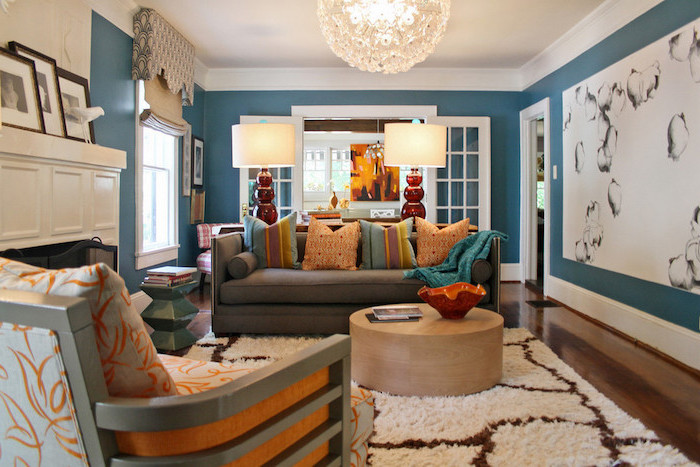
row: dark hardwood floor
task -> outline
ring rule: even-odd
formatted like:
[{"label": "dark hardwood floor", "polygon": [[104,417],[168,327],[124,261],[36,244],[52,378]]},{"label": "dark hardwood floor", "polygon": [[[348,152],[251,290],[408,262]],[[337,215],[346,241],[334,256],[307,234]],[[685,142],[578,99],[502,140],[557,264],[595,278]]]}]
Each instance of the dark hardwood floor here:
[{"label": "dark hardwood floor", "polygon": [[[601,392],[632,416],[638,418],[648,427],[656,432],[660,439],[677,447],[692,460],[700,463],[700,373],[677,365],[665,358],[604,327],[565,307],[534,308],[525,301],[546,299],[543,295],[519,283],[503,283],[501,297],[501,311],[504,317],[506,327],[524,327],[545,343],[563,360]],[[201,311],[188,328],[199,338],[210,331],[210,309],[208,288],[202,296],[196,291],[187,296]]]}]

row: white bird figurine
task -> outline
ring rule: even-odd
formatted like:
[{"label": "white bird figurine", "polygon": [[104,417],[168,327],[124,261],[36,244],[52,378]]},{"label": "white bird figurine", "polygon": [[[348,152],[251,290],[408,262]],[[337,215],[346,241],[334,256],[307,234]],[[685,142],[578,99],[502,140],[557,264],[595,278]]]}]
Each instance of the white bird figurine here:
[{"label": "white bird figurine", "polygon": [[89,130],[88,123],[104,115],[104,111],[102,107],[97,106],[95,107],[84,108],[76,107],[70,107],[67,111],[67,116],[78,122],[82,126],[84,138],[86,143],[92,143]]}]

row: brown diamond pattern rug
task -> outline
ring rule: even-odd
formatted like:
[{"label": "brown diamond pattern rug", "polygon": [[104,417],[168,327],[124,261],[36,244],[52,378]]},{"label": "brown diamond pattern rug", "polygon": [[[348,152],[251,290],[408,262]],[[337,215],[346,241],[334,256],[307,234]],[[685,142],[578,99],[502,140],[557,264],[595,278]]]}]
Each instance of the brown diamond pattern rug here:
[{"label": "brown diamond pattern rug", "polygon": [[[598,465],[602,466],[621,465],[695,465],[674,447],[663,443],[639,421],[629,416],[565,364],[546,346],[525,329],[505,329],[503,376],[501,382],[493,388],[473,395],[448,397],[404,397],[374,391],[375,403],[374,432],[370,439],[369,461],[375,466],[453,466],[476,465],[508,466],[515,465]],[[258,368],[319,341],[322,337],[278,336],[242,336],[219,338],[209,335],[197,342],[185,356],[193,359],[232,362],[243,367]]]}]

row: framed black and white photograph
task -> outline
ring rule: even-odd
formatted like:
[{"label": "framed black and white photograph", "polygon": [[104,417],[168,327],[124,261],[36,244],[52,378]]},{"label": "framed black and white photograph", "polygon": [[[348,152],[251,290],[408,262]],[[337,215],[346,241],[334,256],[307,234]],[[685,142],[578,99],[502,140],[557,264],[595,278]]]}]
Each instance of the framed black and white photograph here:
[{"label": "framed black and white photograph", "polygon": [[193,149],[192,168],[192,183],[193,187],[198,188],[203,187],[203,169],[204,147],[204,141],[198,137],[194,137]]},{"label": "framed black and white photograph", "polygon": [[188,122],[186,131],[183,136],[182,151],[182,196],[186,197],[190,197],[192,182],[192,173],[191,169],[192,165],[192,127]]},{"label": "framed black and white photograph", "polygon": [[60,105],[60,95],[56,63],[54,59],[14,41],[9,43],[10,49],[17,54],[34,62],[36,76],[45,129],[45,133],[61,137],[65,136],[65,125],[62,105]]},{"label": "framed black and white photograph", "polygon": [[88,136],[90,141],[95,141],[93,122],[86,123],[87,127],[84,130],[80,117],[71,109],[84,109],[90,107],[90,101],[88,80],[82,77],[61,68],[57,68],[61,100],[63,109],[66,132],[66,137],[72,139],[82,141],[86,141]]},{"label": "framed black and white photograph", "polygon": [[34,64],[32,60],[19,56],[4,48],[0,48],[0,104],[2,108],[2,124],[6,126],[29,130],[44,134],[44,126]]}]

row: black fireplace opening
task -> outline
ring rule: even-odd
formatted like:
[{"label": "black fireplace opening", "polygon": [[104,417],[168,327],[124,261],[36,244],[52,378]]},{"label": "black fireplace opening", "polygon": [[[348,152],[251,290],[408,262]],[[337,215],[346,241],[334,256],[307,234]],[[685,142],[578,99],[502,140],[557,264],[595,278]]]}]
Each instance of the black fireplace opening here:
[{"label": "black fireplace opening", "polygon": [[91,239],[31,247],[20,249],[11,248],[0,252],[0,257],[11,259],[39,267],[50,269],[73,268],[103,262],[116,271],[118,266],[118,247],[114,245],[105,245],[98,236]]}]

